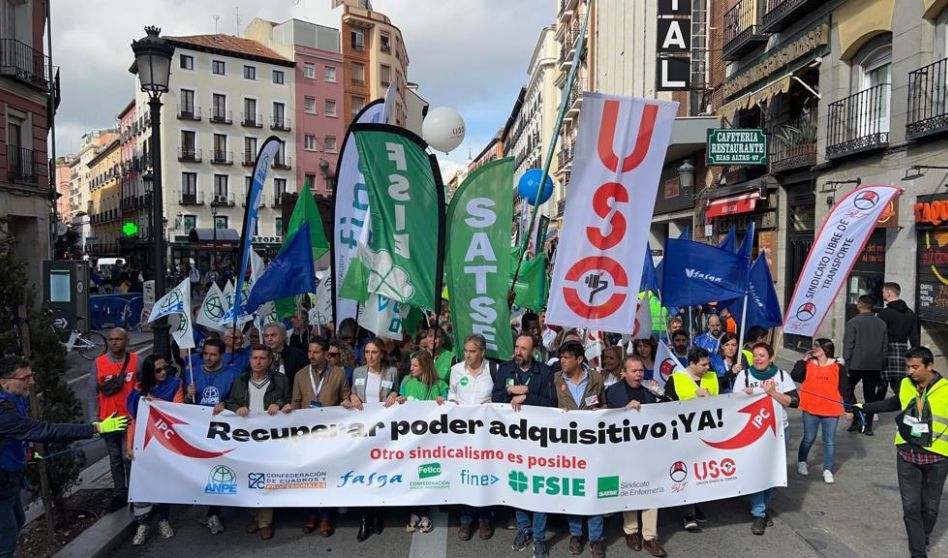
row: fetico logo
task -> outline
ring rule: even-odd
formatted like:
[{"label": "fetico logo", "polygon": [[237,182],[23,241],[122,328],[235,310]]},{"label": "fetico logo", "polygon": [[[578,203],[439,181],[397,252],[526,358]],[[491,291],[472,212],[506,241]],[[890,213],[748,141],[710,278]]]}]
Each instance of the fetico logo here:
[{"label": "fetico logo", "polygon": [[528,478],[526,474],[520,471],[511,471],[508,476],[508,484],[513,491],[523,493],[529,489],[533,494],[538,494],[566,496],[585,496],[585,478],[532,475]]},{"label": "fetico logo", "polygon": [[677,483],[684,481],[688,475],[687,468],[686,464],[682,461],[676,461],[671,467],[669,473],[671,480]]},{"label": "fetico logo", "polygon": [[700,481],[707,480],[711,481],[733,477],[736,473],[736,465],[733,459],[729,458],[721,460],[709,460],[694,464],[694,471],[696,479]]},{"label": "fetico logo", "polygon": [[810,320],[815,316],[817,309],[816,305],[811,302],[806,302],[798,307],[795,314],[797,319],[803,322],[806,322]]},{"label": "fetico logo", "polygon": [[879,203],[880,197],[875,191],[867,190],[856,195],[853,200],[853,205],[858,209],[865,211],[874,208]]},{"label": "fetico logo", "polygon": [[217,465],[213,467],[208,476],[208,481],[205,486],[205,493],[212,494],[231,495],[235,495],[237,491],[236,476],[233,470],[224,465]]},{"label": "fetico logo", "polygon": [[418,478],[423,479],[435,477],[442,475],[442,469],[440,463],[434,462],[436,463],[423,464],[418,467]]},{"label": "fetico logo", "polygon": [[597,499],[619,497],[619,476],[610,476],[608,477],[599,477],[597,480]]}]

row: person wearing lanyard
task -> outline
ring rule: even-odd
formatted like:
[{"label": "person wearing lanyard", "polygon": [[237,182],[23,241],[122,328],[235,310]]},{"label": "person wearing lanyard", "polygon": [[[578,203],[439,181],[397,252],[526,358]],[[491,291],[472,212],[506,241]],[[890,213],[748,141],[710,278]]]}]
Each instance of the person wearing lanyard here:
[{"label": "person wearing lanyard", "polygon": [[937,519],[941,497],[948,472],[948,382],[933,367],[934,356],[928,348],[916,347],[909,350],[905,356],[907,375],[901,382],[898,395],[861,406],[866,413],[875,413],[901,411],[897,424],[895,443],[897,450],[897,473],[910,554],[912,558],[925,558],[933,529]]},{"label": "person wearing lanyard", "polygon": [[[557,398],[553,383],[553,376],[549,368],[544,364],[534,360],[534,336],[529,333],[520,333],[515,340],[514,357],[512,361],[506,362],[499,367],[492,394],[492,401],[496,403],[509,403],[514,411],[519,411],[524,404],[542,407],[557,407]],[[535,558],[547,558],[549,554],[545,536],[547,513],[533,512],[532,521],[529,511],[516,510],[517,533],[512,545],[512,550],[521,551],[533,542]]]},{"label": "person wearing lanyard", "polygon": [[[316,408],[348,405],[350,391],[344,369],[329,362],[328,357],[330,345],[327,339],[312,337],[308,343],[308,356],[310,364],[296,372],[290,402],[284,406],[284,412],[290,412],[295,409]],[[331,520],[331,509],[319,509],[320,516],[318,525],[319,533],[324,537],[332,536],[334,529]],[[317,529],[316,510],[312,510],[303,527],[304,533],[311,533]]]}]

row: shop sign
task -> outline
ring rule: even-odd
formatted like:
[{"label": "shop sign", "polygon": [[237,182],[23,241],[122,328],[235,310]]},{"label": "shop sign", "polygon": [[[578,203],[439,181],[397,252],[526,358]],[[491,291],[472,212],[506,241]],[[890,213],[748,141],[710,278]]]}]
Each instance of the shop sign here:
[{"label": "shop sign", "polygon": [[656,50],[658,57],[659,68],[656,74],[657,82],[656,87],[657,91],[678,91],[690,89],[691,67],[690,53],[691,45],[691,0],[661,0],[658,7],[658,31],[656,35]]},{"label": "shop sign", "polygon": [[252,236],[252,244],[282,244],[282,236]]},{"label": "shop sign", "polygon": [[828,43],[829,29],[828,24],[821,24],[794,41],[778,49],[763,61],[728,79],[722,86],[722,91],[725,98],[729,98],[752,85],[769,77],[781,70],[797,59]]},{"label": "shop sign", "polygon": [[768,164],[767,149],[767,139],[763,129],[707,129],[707,165],[764,165]]},{"label": "shop sign", "polygon": [[916,225],[922,227],[937,227],[948,222],[948,195],[944,194],[938,194],[929,196],[918,196],[914,209]]}]

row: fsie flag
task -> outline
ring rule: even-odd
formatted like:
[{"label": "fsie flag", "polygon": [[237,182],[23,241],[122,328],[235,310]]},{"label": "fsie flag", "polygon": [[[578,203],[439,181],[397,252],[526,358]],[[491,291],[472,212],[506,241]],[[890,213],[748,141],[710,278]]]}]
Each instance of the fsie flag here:
[{"label": "fsie flag", "polygon": [[660,176],[678,103],[584,92],[583,117],[580,121],[575,158],[559,247],[553,272],[547,320],[558,325],[630,334],[634,331],[636,306],[650,225]]},{"label": "fsie flag", "polygon": [[836,204],[823,224],[811,249],[797,283],[784,318],[784,333],[814,336],[866,243],[879,218],[892,199],[901,193],[902,189],[888,185],[869,185],[854,190],[845,196]]}]

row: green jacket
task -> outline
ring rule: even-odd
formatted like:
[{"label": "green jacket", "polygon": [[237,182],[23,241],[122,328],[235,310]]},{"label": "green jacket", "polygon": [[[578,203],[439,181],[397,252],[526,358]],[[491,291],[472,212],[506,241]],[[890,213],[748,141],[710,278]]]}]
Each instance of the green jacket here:
[{"label": "green jacket", "polygon": [[[272,404],[282,407],[289,402],[290,394],[288,388],[287,378],[284,374],[269,372],[270,382],[264,395],[264,410]],[[249,407],[249,383],[252,372],[248,371],[240,376],[234,383],[231,389],[230,395],[225,404],[225,408],[234,412],[241,407]]]},{"label": "green jacket", "polygon": [[422,381],[409,375],[404,378],[400,387],[400,395],[405,397],[409,400],[418,400],[429,401],[434,400],[438,397],[447,397],[448,387],[446,383],[440,380],[436,381],[433,385],[429,386],[425,385]]}]

